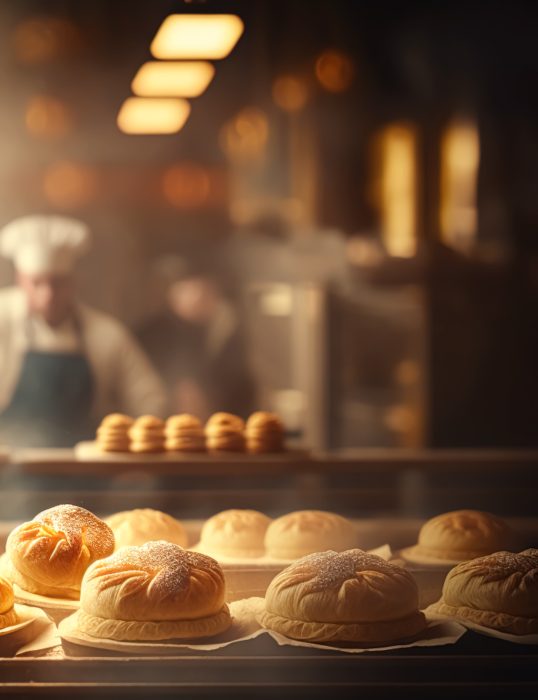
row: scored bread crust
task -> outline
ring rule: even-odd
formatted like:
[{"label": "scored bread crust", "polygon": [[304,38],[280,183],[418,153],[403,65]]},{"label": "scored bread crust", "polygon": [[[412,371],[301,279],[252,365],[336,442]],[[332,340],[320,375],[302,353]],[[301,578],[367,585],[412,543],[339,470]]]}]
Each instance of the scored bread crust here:
[{"label": "scored bread crust", "polygon": [[297,559],[310,553],[328,550],[336,550],[341,551],[353,548],[356,544],[356,529],[352,522],[337,514],[325,511],[309,510],[291,512],[274,520],[267,529],[265,537],[265,548],[268,556],[274,559],[292,560]]},{"label": "scored bread crust", "polygon": [[198,619],[182,620],[148,621],[107,619],[89,614],[81,609],[77,612],[77,629],[93,637],[112,639],[120,641],[156,641],[168,639],[196,639],[214,636],[228,630],[232,623],[232,619],[227,605],[225,604],[220,611],[212,615]]},{"label": "scored bread crust", "polygon": [[9,627],[18,623],[18,618],[14,608],[12,608],[4,613],[0,613],[0,630]]},{"label": "scored bread crust", "polygon": [[7,555],[2,560],[2,573],[13,583],[17,585],[25,591],[38,595],[78,600],[80,595],[80,587],[70,588],[45,584],[19,572]]},{"label": "scored bread crust", "polygon": [[487,512],[471,510],[459,510],[441,514],[427,521],[421,528],[415,548],[415,553],[428,557],[460,561],[479,557],[497,551],[510,548],[514,539],[514,534],[505,521]]},{"label": "scored bread crust", "polygon": [[20,525],[11,532],[7,540],[6,549],[11,565],[8,571],[8,578],[25,590],[42,595],[78,598],[78,593],[83,575],[88,566],[94,561],[112,553],[114,548],[114,536],[109,526],[86,509],[65,504],[41,512],[31,521]]},{"label": "scored bread crust", "polygon": [[439,612],[489,627],[518,634],[530,634],[538,631],[538,549],[529,549],[519,553],[507,552],[499,552],[461,563],[449,572],[444,582],[441,600],[435,605]]},{"label": "scored bread crust", "polygon": [[416,636],[426,627],[426,620],[424,615],[419,611],[399,620],[368,622],[333,623],[327,622],[316,622],[290,619],[265,610],[256,618],[264,628],[271,629],[293,639],[316,642],[348,642],[371,643],[390,643]]},{"label": "scored bread crust", "polygon": [[441,601],[435,605],[435,610],[441,614],[461,620],[475,623],[482,626],[517,635],[538,634],[538,618],[534,617],[527,617],[511,615],[507,613],[473,609],[467,606],[452,606]]}]

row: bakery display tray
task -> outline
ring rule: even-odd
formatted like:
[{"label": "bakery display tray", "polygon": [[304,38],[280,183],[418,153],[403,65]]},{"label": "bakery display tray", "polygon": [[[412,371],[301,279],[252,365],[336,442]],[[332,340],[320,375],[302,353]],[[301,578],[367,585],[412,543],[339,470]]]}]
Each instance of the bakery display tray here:
[{"label": "bakery display tray", "polygon": [[164,658],[117,657],[73,659],[5,659],[0,661],[1,684],[0,694],[47,697],[72,697],[74,692],[83,697],[149,697],[170,696],[203,697],[327,697],[329,687],[340,697],[360,697],[393,698],[405,691],[405,697],[422,698],[455,698],[465,690],[480,698],[533,696],[538,687],[538,647],[522,647],[468,633],[456,645],[428,650],[418,648],[351,657],[337,652],[320,652],[290,647],[279,647],[267,636],[209,654],[185,654]]}]

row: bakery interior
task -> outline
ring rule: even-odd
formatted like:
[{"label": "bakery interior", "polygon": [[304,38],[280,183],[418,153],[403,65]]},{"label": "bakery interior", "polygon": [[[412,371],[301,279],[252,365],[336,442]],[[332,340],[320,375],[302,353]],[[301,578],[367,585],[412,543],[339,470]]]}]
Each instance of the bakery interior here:
[{"label": "bakery interior", "polygon": [[[350,698],[363,691],[381,698],[409,689],[416,697],[451,696],[457,691],[490,698],[537,689],[538,545],[538,372],[538,59],[535,47],[536,8],[526,2],[294,0],[77,0],[3,0],[0,14],[0,694],[49,697],[80,696],[323,697],[332,690]],[[109,525],[118,547],[165,539],[216,560],[223,566],[226,604],[253,638],[182,643],[171,637],[89,637],[64,621],[96,610],[97,584],[83,571],[66,595],[61,584],[26,588],[15,558],[19,529],[36,520],[42,542],[56,529],[68,542],[80,520],[90,559],[106,562]],[[322,585],[347,566],[373,566],[378,575],[418,590],[413,614],[443,603],[446,616],[422,633],[381,637],[303,637],[273,620],[279,580],[304,554],[354,549],[373,550],[378,559],[312,560]],[[529,582],[526,601],[496,609],[493,623],[476,602],[453,612],[450,571],[486,555],[485,570]],[[3,579],[15,592],[15,605],[41,616],[6,634]],[[425,541],[439,536],[437,516],[448,535],[483,538],[475,547]],[[234,522],[262,549],[233,554]],[[248,600],[265,598],[266,611],[247,623]],[[134,617],[160,629],[165,617]],[[336,624],[335,610],[310,624]],[[184,554],[161,554],[164,568]],[[86,509],[65,526],[71,508]],[[502,551],[523,552],[520,557],[496,557]]]}]

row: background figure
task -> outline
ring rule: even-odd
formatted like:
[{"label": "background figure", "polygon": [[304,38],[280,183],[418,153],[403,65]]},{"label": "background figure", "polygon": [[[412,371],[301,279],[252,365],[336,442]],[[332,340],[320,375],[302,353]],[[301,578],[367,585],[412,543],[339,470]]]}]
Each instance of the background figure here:
[{"label": "background figure", "polygon": [[177,258],[172,257],[160,262],[158,273],[161,278],[168,278],[165,293],[165,308],[141,327],[137,337],[160,372],[168,388],[171,413],[190,412],[204,420],[215,411],[223,410],[246,416],[254,409],[254,384],[247,361],[243,331],[238,309],[230,294],[225,293],[223,283],[207,270],[189,266]]},{"label": "background figure", "polygon": [[78,441],[92,437],[96,426],[105,414],[115,411],[162,414],[166,403],[165,392],[158,375],[128,330],[115,319],[80,302],[77,297],[74,276],[75,260],[89,248],[89,234],[86,225],[76,219],[48,216],[31,216],[18,219],[4,228],[0,236],[0,253],[13,260],[17,275],[17,286],[0,290],[0,434],[3,441],[15,446],[72,446]]}]

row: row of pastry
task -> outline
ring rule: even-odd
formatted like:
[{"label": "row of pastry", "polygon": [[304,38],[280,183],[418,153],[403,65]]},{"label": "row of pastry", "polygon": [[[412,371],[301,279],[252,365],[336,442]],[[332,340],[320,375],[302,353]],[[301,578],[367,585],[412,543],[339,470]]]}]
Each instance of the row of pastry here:
[{"label": "row of pastry", "polygon": [[136,419],[123,414],[110,414],[103,419],[96,432],[96,442],[102,452],[120,452],[147,453],[172,452],[195,453],[208,451],[213,453],[224,452],[248,452],[254,454],[281,452],[284,447],[284,426],[276,414],[258,410],[250,416],[246,422],[238,416],[229,413],[219,412],[212,415],[204,425],[197,417],[187,413],[170,416],[166,421],[151,415],[141,416]]},{"label": "row of pastry", "polygon": [[[129,641],[208,638],[225,631],[232,623],[226,602],[225,577],[220,564],[213,557],[161,539],[117,548],[113,527],[83,508],[64,504],[44,511],[11,531],[1,569],[5,578],[0,585],[0,625],[13,624],[13,595],[10,582],[29,592],[81,600],[76,621],[79,630],[93,637]],[[426,619],[418,604],[418,588],[411,571],[353,546],[342,551],[327,549],[301,556],[276,575],[266,591],[264,608],[259,614],[260,625],[296,639],[318,642],[354,642],[358,644],[385,644],[414,638],[426,627]],[[473,622],[519,635],[538,633],[538,550],[530,549],[520,552],[498,551],[467,560],[452,568],[446,578],[438,611],[455,619]],[[458,548],[463,540],[466,549],[451,549],[451,555],[476,553],[477,540],[484,535],[479,547],[489,547],[496,537],[485,525],[492,516],[474,511],[461,511],[449,515]],[[311,522],[324,523],[323,512],[313,512]],[[460,529],[473,529],[473,523],[481,525],[467,536]]]}]

